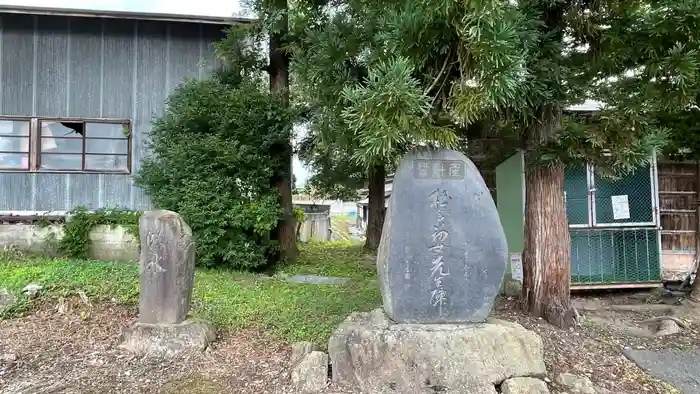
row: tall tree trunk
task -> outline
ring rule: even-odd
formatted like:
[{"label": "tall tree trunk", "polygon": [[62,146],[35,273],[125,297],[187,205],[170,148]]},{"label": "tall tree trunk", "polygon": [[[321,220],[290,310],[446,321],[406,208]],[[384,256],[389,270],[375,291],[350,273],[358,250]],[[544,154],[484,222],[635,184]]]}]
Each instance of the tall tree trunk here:
[{"label": "tall tree trunk", "polygon": [[371,251],[376,251],[379,246],[384,221],[385,211],[385,188],[386,170],[384,165],[376,165],[370,169],[368,180],[369,185],[368,208],[368,224],[366,234],[366,238],[365,249]]},{"label": "tall tree trunk", "polygon": [[559,165],[552,167],[527,168],[525,177],[526,187],[524,266],[524,276],[522,302],[527,311],[536,316],[542,317],[550,323],[559,327],[566,327],[574,324],[574,314],[570,304],[570,237],[563,195],[564,189],[564,165]]},{"label": "tall tree trunk", "polygon": [[695,259],[694,264],[696,264],[695,269],[695,278],[692,287],[690,298],[696,302],[700,302],[700,161],[696,161],[696,183],[695,187],[696,193],[696,224],[695,247]]},{"label": "tall tree trunk", "polygon": [[[291,144],[291,132],[287,141],[271,148],[274,153],[280,156],[282,163],[281,170],[271,178],[271,184],[280,191],[280,203],[284,213],[284,217],[279,223],[273,234],[273,238],[279,242],[283,256],[289,261],[295,260],[298,254],[298,250],[296,240],[295,221],[293,214],[292,197],[292,160],[293,152]],[[281,49],[288,31],[288,16],[287,12],[288,6],[287,0],[271,0],[271,11],[282,10],[283,17],[279,20],[276,31],[271,33],[269,50],[270,62],[269,68],[271,92],[282,96],[283,100],[288,104],[289,98],[289,58]]]},{"label": "tall tree trunk", "polygon": [[[535,163],[536,150],[550,146],[562,132],[562,111],[558,102],[553,101],[532,109],[539,115],[539,120],[525,134],[527,153],[525,158],[526,168],[525,181],[526,187],[525,206],[525,243],[523,253],[524,277],[521,302],[523,306],[530,314],[543,318],[550,323],[559,327],[566,327],[575,323],[575,314],[570,302],[571,260],[570,249],[570,238],[564,196],[564,165],[560,163]],[[541,23],[540,32],[547,35],[554,42],[563,42],[567,24],[565,16],[566,10],[569,6],[567,2],[535,2],[534,10],[540,12]],[[561,48],[555,44],[543,48],[539,55],[540,59],[550,61],[561,57]],[[558,92],[560,83],[556,78],[560,71],[555,60],[552,71],[555,78],[549,81],[551,92]]]},{"label": "tall tree trunk", "polygon": [[[525,214],[523,262],[524,276],[521,301],[524,309],[534,316],[541,317],[551,324],[560,327],[567,327],[575,323],[575,314],[570,302],[571,262],[570,248],[570,238],[564,196],[564,165],[560,163],[535,163],[535,152],[529,151],[525,157]],[[550,104],[540,108],[541,121],[528,130],[528,144],[535,147],[547,146],[561,130],[561,110],[557,104]]]}]

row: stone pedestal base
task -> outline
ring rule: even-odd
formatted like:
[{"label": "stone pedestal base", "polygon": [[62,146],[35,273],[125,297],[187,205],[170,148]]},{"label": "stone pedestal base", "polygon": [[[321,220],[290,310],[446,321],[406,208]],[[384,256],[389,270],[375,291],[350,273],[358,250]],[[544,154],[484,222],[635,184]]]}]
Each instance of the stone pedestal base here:
[{"label": "stone pedestal base", "polygon": [[182,353],[190,351],[204,351],[216,337],[215,330],[210,323],[200,320],[187,320],[179,324],[156,324],[136,323],[131,327],[124,330],[120,339],[120,347],[136,354],[167,358],[176,356]]},{"label": "stone pedestal base", "polygon": [[455,394],[496,394],[495,386],[509,378],[544,375],[546,371],[543,356],[543,343],[539,335],[517,324],[496,320],[475,324],[456,325],[444,324],[396,324],[390,321],[380,308],[369,313],[355,313],[348,317],[333,334],[329,342],[329,354],[331,361],[333,382],[341,386],[368,393]]}]

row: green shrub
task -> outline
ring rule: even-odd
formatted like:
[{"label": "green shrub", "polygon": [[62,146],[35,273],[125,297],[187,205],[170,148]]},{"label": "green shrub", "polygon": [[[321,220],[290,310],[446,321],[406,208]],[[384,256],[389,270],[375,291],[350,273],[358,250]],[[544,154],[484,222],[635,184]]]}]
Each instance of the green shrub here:
[{"label": "green shrub", "polygon": [[197,247],[197,264],[205,266],[223,265],[234,268],[253,268],[265,265],[275,245],[270,239],[270,232],[276,225],[282,214],[278,201],[280,193],[269,184],[273,174],[279,170],[282,161],[270,154],[272,146],[290,138],[292,126],[297,118],[297,113],[269,94],[263,85],[251,78],[232,78],[220,72],[213,79],[202,81],[191,80],[184,83],[170,96],[164,116],[155,122],[150,138],[151,155],[144,160],[134,181],[149,194],[155,206],[180,213],[193,230]]},{"label": "green shrub", "polygon": [[[95,227],[101,225],[118,226],[122,226],[137,239],[139,238],[138,228],[141,212],[137,212],[120,209],[101,209],[91,212],[86,207],[78,207],[68,213],[70,217],[63,226],[63,236],[58,243],[58,250],[62,255],[74,258],[87,259],[90,245],[90,234]],[[38,225],[43,227],[49,224],[45,222]],[[48,234],[51,237],[53,233]]]},{"label": "green shrub", "polygon": [[297,207],[294,207],[293,210],[293,215],[297,223],[300,223],[304,221],[305,219],[305,212],[301,209]]}]

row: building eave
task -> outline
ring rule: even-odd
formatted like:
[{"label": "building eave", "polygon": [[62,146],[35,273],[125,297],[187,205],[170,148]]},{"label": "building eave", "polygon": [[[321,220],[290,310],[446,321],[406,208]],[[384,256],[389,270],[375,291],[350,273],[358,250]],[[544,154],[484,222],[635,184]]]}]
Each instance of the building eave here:
[{"label": "building eave", "polygon": [[599,111],[603,109],[605,105],[601,102],[593,100],[587,100],[580,104],[572,105],[565,108],[565,111],[574,112],[595,112]]},{"label": "building eave", "polygon": [[124,19],[175,22],[180,22],[202,24],[229,25],[243,23],[250,23],[255,21],[255,19],[232,17],[172,14],[162,13],[151,13],[116,11],[88,10],[62,8],[40,7],[26,6],[0,5],[0,14],[50,15],[53,16],[76,17],[97,18]]}]

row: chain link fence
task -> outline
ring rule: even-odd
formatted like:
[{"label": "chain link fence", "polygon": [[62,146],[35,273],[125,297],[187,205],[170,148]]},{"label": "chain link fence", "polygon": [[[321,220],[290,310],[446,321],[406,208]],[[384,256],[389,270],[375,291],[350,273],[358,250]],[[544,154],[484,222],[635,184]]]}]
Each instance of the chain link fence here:
[{"label": "chain link fence", "polygon": [[652,228],[646,229],[571,229],[572,279],[572,284],[607,283],[627,283],[657,281],[661,280],[661,272],[658,235],[658,231]]},{"label": "chain link fence", "polygon": [[[652,191],[652,173],[650,167],[637,168],[633,173],[623,177],[613,179],[605,177],[594,171],[591,185],[589,186],[589,173],[585,166],[573,166],[567,168],[565,172],[565,198],[569,225],[588,226],[641,226],[654,225],[654,201]],[[591,206],[589,199],[589,187],[593,190],[593,206]]]},{"label": "chain link fence", "polygon": [[641,226],[654,224],[654,206],[652,192],[652,179],[651,170],[648,166],[635,169],[634,173],[615,179],[611,179],[603,177],[596,173],[594,174],[595,220],[596,225],[637,225]]},{"label": "chain link fence", "polygon": [[659,232],[655,225],[655,215],[652,172],[650,167],[639,168],[627,176],[613,179],[602,176],[589,168],[582,166],[567,168],[565,174],[565,195],[567,214],[570,227],[572,262],[572,284],[625,283],[661,281],[661,268],[659,246]]}]

